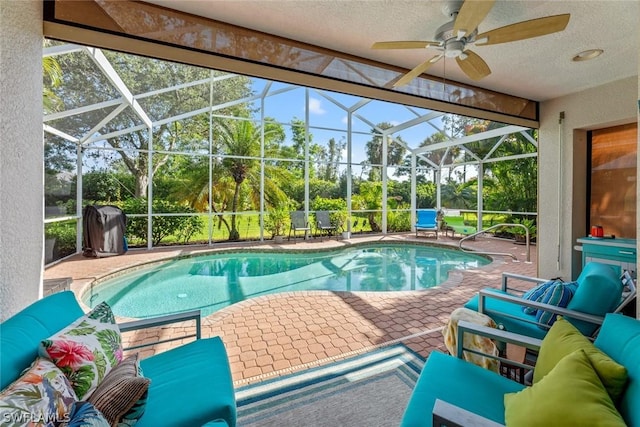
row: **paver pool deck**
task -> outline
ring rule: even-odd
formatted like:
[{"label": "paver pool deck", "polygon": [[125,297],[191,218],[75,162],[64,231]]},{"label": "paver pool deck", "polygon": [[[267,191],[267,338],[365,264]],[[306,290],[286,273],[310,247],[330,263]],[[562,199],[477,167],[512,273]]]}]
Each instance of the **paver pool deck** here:
[{"label": "paver pool deck", "polygon": [[[509,257],[493,256],[493,262],[480,268],[453,272],[444,284],[427,290],[391,292],[341,292],[315,291],[282,293],[250,299],[220,310],[202,319],[202,337],[219,335],[225,343],[235,384],[238,386],[320,365],[386,345],[403,343],[424,357],[434,350],[445,351],[441,330],[453,310],[461,306],[480,289],[486,287],[500,287],[502,271],[536,277],[537,263],[536,246],[531,246],[531,263],[526,263],[526,247],[507,240],[480,237],[464,242],[464,246],[480,252],[513,253],[520,261],[515,263]],[[148,250],[132,250],[121,256],[96,259],[76,255],[45,270],[44,279],[72,277],[71,289],[78,295],[96,279],[139,264],[181,256],[232,248],[248,248],[248,243],[195,247],[173,247]],[[250,245],[263,248],[303,250],[340,247],[362,242],[400,242],[404,241],[436,243],[435,237],[417,237],[413,234],[359,237],[348,240],[325,239],[283,244],[255,243]],[[124,334],[125,346],[161,340],[194,332],[193,321]],[[142,358],[181,344],[182,340],[139,349]],[[457,246],[459,239],[440,235],[437,244]]]}]

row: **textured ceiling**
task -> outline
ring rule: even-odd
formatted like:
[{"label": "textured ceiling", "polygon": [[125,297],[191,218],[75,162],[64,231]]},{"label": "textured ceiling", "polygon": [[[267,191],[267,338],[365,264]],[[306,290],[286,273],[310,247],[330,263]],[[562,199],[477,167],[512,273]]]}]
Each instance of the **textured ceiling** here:
[{"label": "textured ceiling", "polygon": [[[521,21],[552,15],[570,13],[571,19],[565,31],[532,39],[490,46],[479,46],[471,48],[484,59],[492,70],[492,74],[479,82],[470,81],[459,69],[454,59],[442,60],[428,70],[428,74],[539,101],[550,99],[638,74],[640,0],[578,1],[532,1],[498,0],[479,28],[479,33]],[[149,2],[202,16],[409,69],[436,54],[430,50],[371,50],[374,41],[401,40],[433,40],[436,29],[450,19],[443,14],[443,6],[449,3],[441,1],[369,0],[284,0],[206,0],[188,1],[163,0]],[[603,55],[591,61],[574,62],[570,59],[581,51],[596,48],[605,49]]]}]

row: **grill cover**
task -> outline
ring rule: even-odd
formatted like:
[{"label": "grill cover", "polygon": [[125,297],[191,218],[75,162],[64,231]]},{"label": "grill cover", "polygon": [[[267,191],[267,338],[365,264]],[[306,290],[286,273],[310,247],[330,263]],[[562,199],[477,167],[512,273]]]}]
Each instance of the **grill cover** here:
[{"label": "grill cover", "polygon": [[127,219],[125,214],[120,208],[110,205],[87,205],[83,211],[83,255],[90,257],[100,257],[118,255],[126,252],[125,234]]}]

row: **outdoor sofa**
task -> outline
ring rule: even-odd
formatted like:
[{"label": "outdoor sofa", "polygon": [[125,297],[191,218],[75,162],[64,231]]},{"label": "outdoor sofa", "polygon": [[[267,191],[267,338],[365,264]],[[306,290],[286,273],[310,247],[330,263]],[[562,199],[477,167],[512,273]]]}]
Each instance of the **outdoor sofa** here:
[{"label": "outdoor sofa", "polygon": [[[199,339],[199,312],[195,318],[197,325],[197,340],[139,361],[142,377],[151,380],[145,393],[146,403],[142,409],[143,413],[135,425],[139,427],[156,426],[193,426],[212,425],[233,427],[236,423],[236,406],[233,384],[227,354],[223,343],[219,337]],[[35,302],[7,320],[0,324],[0,388],[3,392],[15,383],[38,356],[39,347],[42,342],[85,316],[73,293],[68,290],[45,297]],[[174,315],[156,319],[143,320],[120,325],[120,332],[183,321],[186,316]],[[8,398],[4,395],[0,407],[6,409]],[[57,400],[63,400],[65,395],[58,395]],[[60,411],[59,416],[66,415]],[[3,413],[4,418],[10,416]]]},{"label": "outdoor sofa", "polygon": [[[457,357],[437,352],[431,353],[420,375],[402,419],[401,427],[460,426],[493,426],[506,425],[619,426],[640,426],[640,321],[621,314],[610,313],[606,316],[594,344],[569,322],[561,318],[555,323],[543,341],[537,339],[463,321],[459,322]],[[514,343],[539,352],[533,374],[533,385],[529,387],[462,359],[464,333],[479,334],[500,341]]]}]

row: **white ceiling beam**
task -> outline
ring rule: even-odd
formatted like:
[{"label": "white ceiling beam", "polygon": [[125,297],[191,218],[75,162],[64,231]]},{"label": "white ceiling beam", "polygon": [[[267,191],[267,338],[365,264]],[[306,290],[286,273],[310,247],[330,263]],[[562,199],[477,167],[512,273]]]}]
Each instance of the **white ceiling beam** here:
[{"label": "white ceiling beam", "polygon": [[168,92],[196,86],[205,84],[209,84],[212,80],[209,78],[201,79],[196,81],[188,82],[152,91],[140,94],[134,96],[135,99],[142,99],[153,96],[161,94]]},{"label": "white ceiling beam", "polygon": [[100,68],[108,79],[121,94],[127,104],[128,103],[134,111],[148,127],[152,127],[152,121],[139,103],[135,98],[132,93],[120,77],[109,61],[100,49],[89,47],[85,47],[86,50],[91,58]]},{"label": "white ceiling beam", "polygon": [[79,143],[79,139],[59,130],[48,125],[44,124],[43,126],[43,130],[47,132],[60,137],[71,142],[75,143]]},{"label": "white ceiling beam", "polygon": [[494,138],[500,136],[519,132],[530,129],[525,127],[512,125],[508,125],[501,128],[491,130],[467,136],[453,140],[438,143],[416,149],[415,152],[418,153],[432,151],[453,146],[460,146],[472,142],[480,141],[486,139]]},{"label": "white ceiling beam", "polygon": [[105,140],[127,134],[135,132],[141,130],[147,130],[148,126],[144,124],[136,126],[100,135],[95,135],[87,139],[83,144],[85,147],[95,142]]},{"label": "white ceiling beam", "polygon": [[352,106],[347,111],[354,112],[363,107],[371,102],[371,99],[364,98],[357,102]]},{"label": "white ceiling beam", "polygon": [[440,117],[445,114],[437,111],[432,112],[421,116],[402,123],[391,128],[388,130],[394,133],[401,131],[414,126],[421,123],[430,121],[431,120]]},{"label": "white ceiling beam", "polygon": [[499,140],[492,148],[484,157],[484,160],[489,159],[491,156],[503,142],[507,137],[507,135],[503,135]]},{"label": "white ceiling beam", "polygon": [[72,44],[62,44],[64,45],[51,46],[43,48],[43,57],[47,57],[54,56],[71,53],[79,51],[82,51],[83,47],[78,45]]},{"label": "white ceiling beam", "polygon": [[101,129],[114,118],[129,106],[125,104],[122,104],[114,110],[104,118],[101,121],[85,134],[85,136],[80,139],[80,143],[82,144],[93,135]]},{"label": "white ceiling beam", "polygon": [[43,117],[43,121],[47,122],[76,115],[109,107],[122,104],[124,101],[121,97],[116,99],[102,102],[65,111],[55,113],[47,114]]},{"label": "white ceiling beam", "polygon": [[519,133],[522,135],[533,144],[536,148],[537,150],[538,146],[538,141],[530,134],[526,131],[523,131]]}]

